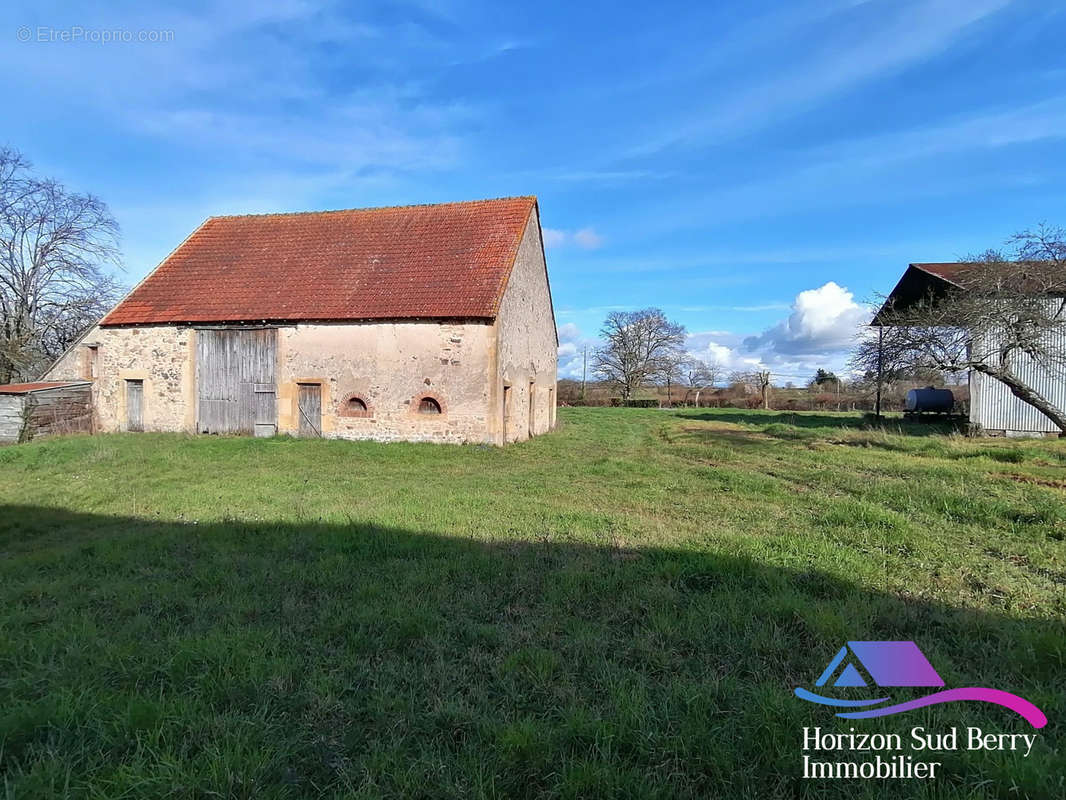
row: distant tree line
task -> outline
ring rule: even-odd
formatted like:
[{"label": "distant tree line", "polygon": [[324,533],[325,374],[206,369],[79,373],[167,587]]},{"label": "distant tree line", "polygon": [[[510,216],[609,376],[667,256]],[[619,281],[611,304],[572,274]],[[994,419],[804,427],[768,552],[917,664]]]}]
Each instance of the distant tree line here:
[{"label": "distant tree line", "polygon": [[[795,410],[873,410],[876,391],[875,375],[868,371],[849,380],[840,377],[830,369],[818,368],[801,389],[790,383],[783,387],[770,370],[757,368],[728,372],[719,365],[696,357],[685,351],[686,327],[670,320],[660,308],[649,308],[635,311],[615,311],[608,315],[600,332],[603,344],[594,352],[592,365],[593,381],[586,383],[565,379],[559,381],[559,401],[571,405],[711,406]],[[894,371],[891,387],[883,387],[885,409],[902,409],[906,390],[919,386],[943,384],[943,374],[924,366],[910,365]],[[968,393],[955,389],[957,400],[965,402]]]}]

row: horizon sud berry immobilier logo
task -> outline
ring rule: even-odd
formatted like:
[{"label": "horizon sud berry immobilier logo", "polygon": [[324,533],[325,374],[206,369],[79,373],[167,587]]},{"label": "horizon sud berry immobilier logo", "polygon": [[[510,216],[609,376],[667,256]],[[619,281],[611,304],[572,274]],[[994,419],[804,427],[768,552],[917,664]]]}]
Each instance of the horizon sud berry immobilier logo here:
[{"label": "horizon sud berry immobilier logo", "polygon": [[[822,694],[800,687],[794,689],[795,696],[806,701],[836,709],[836,717],[855,720],[882,717],[949,702],[973,701],[998,705],[1011,710],[1040,730],[1047,724],[1047,717],[1037,706],[1020,696],[998,689],[982,687],[944,688],[945,682],[913,641],[848,641],[835,655],[815,682]],[[918,762],[899,751],[1004,750],[1024,750],[1023,757],[1028,757],[1037,734],[986,733],[977,727],[967,727],[962,741],[956,728],[940,733],[930,733],[920,726],[911,729],[906,745],[901,734],[858,734],[853,727],[847,735],[804,728],[803,749],[834,752],[875,751],[888,752],[888,758],[862,762],[816,762],[804,755],[804,777],[934,778],[938,762]],[[869,690],[866,698],[856,698],[854,690],[879,688],[932,688],[940,689],[916,698],[893,703],[890,693]]]}]

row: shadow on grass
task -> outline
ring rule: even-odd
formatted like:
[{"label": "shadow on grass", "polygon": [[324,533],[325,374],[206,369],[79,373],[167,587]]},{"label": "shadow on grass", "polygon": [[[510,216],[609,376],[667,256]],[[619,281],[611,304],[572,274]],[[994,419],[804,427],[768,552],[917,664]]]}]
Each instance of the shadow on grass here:
[{"label": "shadow on grass", "polygon": [[706,412],[678,413],[678,417],[689,420],[715,421],[758,426],[782,424],[803,428],[870,430],[884,430],[891,433],[901,433],[912,436],[928,436],[948,434],[960,430],[959,426],[953,423],[932,422],[909,422],[897,417],[886,417],[882,423],[874,423],[861,416],[835,415],[801,411],[750,411],[742,409],[714,409]]},{"label": "shadow on grass", "polygon": [[[986,685],[1019,693],[1040,705],[1052,721],[1031,754],[945,753],[936,797],[993,797],[1012,785],[1050,797],[1062,771],[1063,621],[962,610],[906,594],[875,592],[824,569],[786,569],[722,553],[660,548],[623,549],[557,541],[478,541],[362,524],[182,523],[81,514],[40,507],[6,506],[0,510],[0,769],[13,796],[208,794],[236,797],[297,797],[325,793],[373,797],[615,796],[662,797],[885,796],[879,781],[818,783],[799,780],[803,725],[842,731],[859,726],[791,696],[796,685],[810,686],[845,639],[915,639],[950,686]],[[864,730],[906,733],[914,726],[976,725],[998,732],[1032,732],[1025,722],[998,707],[957,704],[864,723]],[[895,782],[892,796],[923,796],[920,783]]]}]

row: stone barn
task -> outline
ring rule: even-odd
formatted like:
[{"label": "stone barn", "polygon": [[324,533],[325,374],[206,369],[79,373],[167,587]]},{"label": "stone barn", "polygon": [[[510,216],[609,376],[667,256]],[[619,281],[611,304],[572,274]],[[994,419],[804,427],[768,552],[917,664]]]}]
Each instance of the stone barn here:
[{"label": "stone barn", "polygon": [[267,436],[276,433],[334,438],[506,444],[551,430],[555,426],[557,339],[536,198],[524,197],[445,204],[303,213],[213,217],[209,218],[47,372],[45,381],[91,380],[97,431],[174,431]]}]

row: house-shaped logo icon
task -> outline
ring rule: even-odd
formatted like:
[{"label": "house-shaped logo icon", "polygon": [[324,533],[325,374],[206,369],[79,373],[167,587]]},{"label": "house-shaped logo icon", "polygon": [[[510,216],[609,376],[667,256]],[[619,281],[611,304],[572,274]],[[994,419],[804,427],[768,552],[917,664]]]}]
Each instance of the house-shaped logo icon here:
[{"label": "house-shaped logo icon", "polygon": [[[944,687],[945,682],[913,641],[848,641],[835,655],[815,682],[816,687],[848,690],[875,687]],[[846,691],[841,693],[818,694],[802,687],[795,687],[794,696],[812,703],[835,708],[837,716],[850,719],[874,718],[953,701],[977,701],[999,705],[1018,713],[1036,728],[1043,728],[1048,720],[1041,710],[1024,698],[998,689],[979,687],[967,687],[947,689],[889,705],[889,696],[858,698]]]},{"label": "house-shaped logo icon", "polygon": [[857,667],[861,667],[878,687],[918,687],[943,686],[944,682],[913,641],[849,641],[833,658],[814,685],[824,687],[835,674],[836,678],[830,685],[834,687],[864,687],[870,685]]}]

